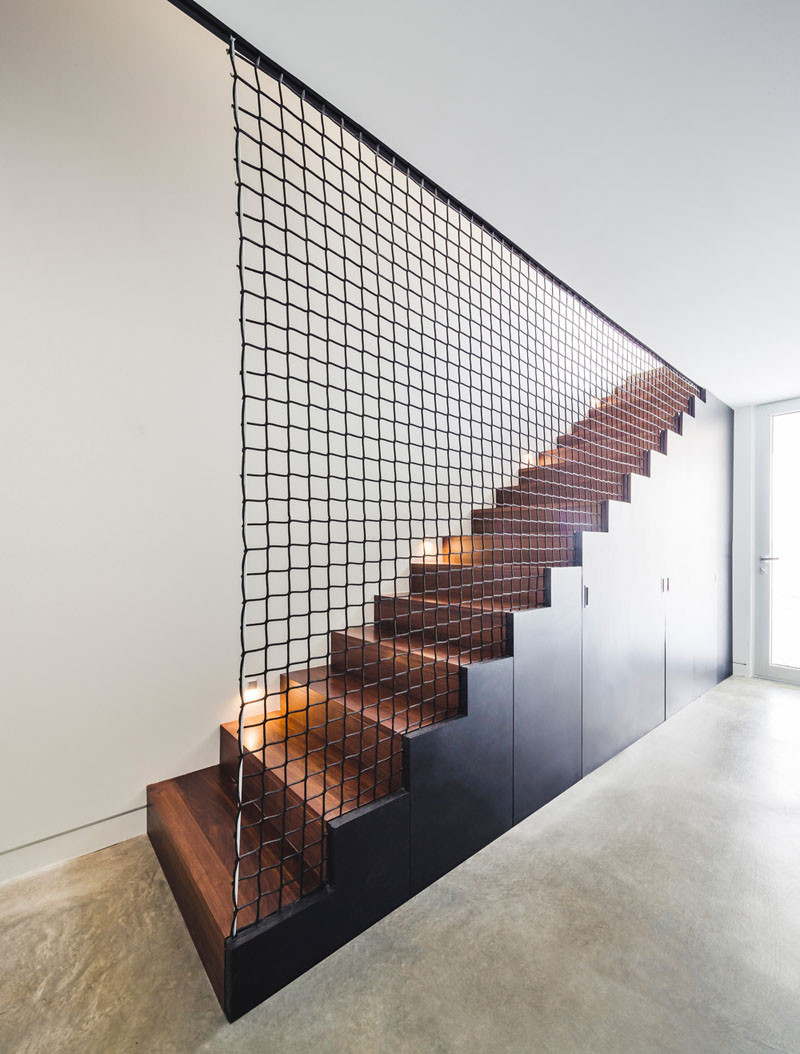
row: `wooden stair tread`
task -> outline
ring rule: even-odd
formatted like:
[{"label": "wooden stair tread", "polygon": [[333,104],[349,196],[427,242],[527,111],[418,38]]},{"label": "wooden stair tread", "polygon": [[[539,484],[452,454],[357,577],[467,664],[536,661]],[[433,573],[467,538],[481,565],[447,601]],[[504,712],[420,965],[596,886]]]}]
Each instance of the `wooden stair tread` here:
[{"label": "wooden stair tread", "polygon": [[[604,502],[583,498],[573,498],[566,497],[562,498],[543,499],[541,504],[547,509],[570,511],[595,511],[601,508]],[[504,507],[503,505],[494,505],[474,510],[473,514],[491,514]]]},{"label": "wooden stair tread", "polygon": [[[411,574],[448,574],[464,572],[469,573],[470,567],[466,567],[455,561],[451,561],[443,556],[436,558],[426,558],[422,561],[411,561]],[[535,577],[540,574],[551,565],[530,561],[518,561],[516,564],[517,572],[507,571],[503,572],[509,577],[517,577],[521,575],[525,577]],[[477,567],[474,572],[479,573],[481,568]]]},{"label": "wooden stair tread", "polygon": [[342,631],[334,631],[331,637],[345,636],[349,647],[378,649],[383,657],[390,658],[394,654],[416,660],[414,666],[422,666],[428,664],[445,664],[456,669],[460,666],[473,661],[471,653],[467,652],[462,653],[443,646],[430,644],[421,635],[413,633],[392,638],[382,637],[373,626],[364,626]]},{"label": "wooden stair tread", "polygon": [[[605,503],[597,503],[600,507],[600,511],[594,512],[574,513],[567,517],[563,513],[543,507],[525,506],[498,506],[492,515],[473,515],[472,521],[473,535],[511,535],[523,539],[527,536],[547,532],[553,536],[562,537],[573,536],[578,532],[603,530],[606,520]],[[529,515],[523,515],[527,509]]]},{"label": "wooden stair tread", "polygon": [[614,448],[608,444],[595,444],[592,449],[582,446],[564,446],[539,456],[546,459],[538,464],[521,467],[518,474],[520,478],[527,478],[546,468],[576,469],[582,474],[590,472],[596,468],[613,468],[621,473],[633,471],[640,471],[648,452],[640,447],[633,449]]},{"label": "wooden stair tread", "polygon": [[[147,816],[148,834],[217,995],[223,999],[224,941],[230,935],[233,918],[232,888],[235,857],[233,834],[236,824],[237,808],[232,785],[219,764],[147,786]],[[290,863],[283,860],[277,848],[265,844],[257,856],[262,869],[273,867],[284,871],[284,892],[266,891],[261,898],[260,915],[269,914],[298,898],[299,892]],[[240,905],[258,899],[258,887],[245,862],[242,866]],[[260,839],[252,828],[243,827],[241,840],[243,855],[258,850]],[[238,926],[247,925],[257,917],[254,904],[239,911]]]},{"label": "wooden stair tread", "polygon": [[422,635],[426,641],[437,643],[458,641],[457,649],[473,653],[477,651],[486,658],[499,657],[505,653],[505,615],[460,598],[452,600],[438,596],[434,593],[410,593],[374,597],[375,625],[379,627],[382,637],[393,637],[414,632]]},{"label": "wooden stair tread", "polygon": [[170,827],[174,831],[175,851],[181,854],[192,877],[202,894],[202,899],[222,941],[230,933],[233,911],[231,892],[234,865],[232,832],[236,814],[236,805],[221,778],[219,765],[154,784],[148,788],[148,808],[156,808],[170,819]]},{"label": "wooden stair tread", "polygon": [[[315,737],[313,732],[294,731],[286,735],[278,729],[285,727],[283,719],[273,718],[263,724],[257,723],[246,726],[243,734],[245,750],[259,768],[268,770],[280,779],[297,803],[304,803],[310,813],[320,818],[331,818],[341,814],[346,797],[342,787],[350,780],[360,781],[363,774],[356,760],[341,756],[335,745],[325,741],[323,736]],[[238,721],[222,724],[222,729],[238,740]],[[257,776],[257,770],[251,769],[250,776]]]},{"label": "wooden stair tread", "polygon": [[515,604],[509,595],[463,598],[459,590],[453,591],[452,598],[448,590],[442,590],[400,595],[423,599],[432,606],[444,604],[449,604],[467,606],[476,613],[489,614],[496,616],[505,616],[507,613],[520,610],[521,605]]},{"label": "wooden stair tread", "polygon": [[[364,700],[365,705],[369,707],[382,705],[388,702],[396,712],[402,709],[396,702],[396,694],[389,689],[387,682],[365,682],[357,670],[343,674],[327,666],[320,665],[316,667],[294,671],[288,675],[287,686],[291,689],[305,688],[318,703],[327,700],[337,701],[345,696],[354,708],[360,708],[360,700]],[[406,698],[404,693],[399,693],[408,708],[412,705]],[[422,703],[423,708],[428,708],[433,712],[431,703]],[[415,702],[413,706],[420,705]]]},{"label": "wooden stair tread", "polygon": [[462,599],[457,592],[451,599],[445,591],[432,592],[426,593],[412,593],[382,594],[375,597],[376,602],[399,604],[403,614],[408,606],[412,606],[416,610],[435,609],[443,606],[458,607],[462,608],[470,614],[479,615],[502,615],[511,609],[500,599]]},{"label": "wooden stair tread", "polygon": [[[551,548],[566,551],[574,541],[576,530],[566,527],[562,530],[548,526],[536,531],[500,531],[448,536],[442,542],[443,554],[451,563],[454,557],[477,556],[483,554],[500,557],[510,551],[523,554]],[[515,562],[519,562],[526,557],[522,555],[516,557]]]},{"label": "wooden stair tread", "polygon": [[389,733],[402,735],[411,729],[433,723],[437,718],[433,707],[422,703],[409,704],[408,700],[398,702],[396,697],[380,693],[377,686],[362,686],[354,688],[352,684],[348,685],[346,678],[323,666],[307,671],[303,671],[290,675],[290,682],[296,686],[303,686],[321,702],[338,702],[354,715],[364,716],[365,721],[380,725]]},{"label": "wooden stair tread", "polygon": [[441,595],[456,593],[463,598],[487,600],[499,598],[517,608],[540,606],[539,596],[544,594],[545,582],[544,572],[547,565],[500,564],[487,566],[432,563],[424,564],[412,563],[409,584],[411,593],[437,593]]}]

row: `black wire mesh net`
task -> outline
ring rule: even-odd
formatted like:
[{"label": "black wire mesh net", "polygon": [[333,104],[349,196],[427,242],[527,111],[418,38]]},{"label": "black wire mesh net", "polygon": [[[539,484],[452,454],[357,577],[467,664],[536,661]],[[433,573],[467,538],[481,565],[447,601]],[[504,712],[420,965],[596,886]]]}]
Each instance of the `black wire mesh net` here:
[{"label": "black wire mesh net", "polygon": [[504,655],[506,612],[545,604],[544,569],[577,562],[576,532],[603,529],[605,502],[626,499],[627,476],[642,467],[697,388],[558,280],[339,115],[278,74],[232,49],[241,290],[242,381],[243,595],[240,718],[227,732],[238,788],[233,932],[287,905],[325,883],[327,820],[402,787],[403,733],[458,713],[459,666]]}]

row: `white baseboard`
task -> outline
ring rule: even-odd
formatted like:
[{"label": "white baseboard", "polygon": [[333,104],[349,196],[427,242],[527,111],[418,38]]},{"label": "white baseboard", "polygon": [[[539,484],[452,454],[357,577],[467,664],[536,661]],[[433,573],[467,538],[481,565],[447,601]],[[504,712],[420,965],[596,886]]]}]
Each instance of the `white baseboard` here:
[{"label": "white baseboard", "polygon": [[28,873],[90,853],[144,833],[146,829],[146,805],[136,809],[0,853],[0,882],[19,877]]}]

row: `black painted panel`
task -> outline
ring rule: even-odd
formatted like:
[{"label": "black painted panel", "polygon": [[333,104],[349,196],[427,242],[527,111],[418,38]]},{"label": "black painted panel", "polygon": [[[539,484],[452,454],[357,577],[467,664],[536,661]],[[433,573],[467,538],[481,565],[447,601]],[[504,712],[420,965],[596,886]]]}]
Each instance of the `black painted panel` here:
[{"label": "black painted panel", "polygon": [[548,575],[549,607],[514,613],[509,617],[514,665],[514,824],[551,800],[581,778],[581,657],[582,568],[553,568]]},{"label": "black painted panel", "polygon": [[717,618],[717,663],[716,678],[717,682],[732,674],[732,544],[733,522],[733,467],[734,411],[728,406],[709,393],[707,399],[709,412],[714,423],[717,442],[714,457],[714,479],[718,488],[715,506],[719,519],[714,528],[716,540]]},{"label": "black painted panel", "polygon": [[710,688],[730,670],[730,582],[732,410],[709,394],[706,401],[696,400],[696,416],[683,415],[683,435],[669,434],[665,454],[651,455],[651,478],[632,478],[630,506],[611,502],[608,536],[583,534],[584,581],[589,591],[589,603],[584,613],[584,772],[589,772]]},{"label": "black painted panel", "polygon": [[410,879],[412,895],[433,882],[507,830],[512,825],[513,768],[513,658],[505,658],[461,667],[461,700],[465,713],[448,721],[412,732],[404,740],[405,775],[410,796]]},{"label": "black painted panel", "polygon": [[708,561],[684,560],[670,563],[669,590],[665,595],[666,611],[666,716],[670,717],[714,685],[717,680],[717,621],[718,615],[716,571],[714,560],[711,556]]},{"label": "black painted panel", "polygon": [[733,411],[710,394],[705,403],[698,402],[695,420],[687,420],[685,442],[671,444],[665,478],[659,487],[658,501],[670,504],[667,519],[670,529],[664,571],[669,581],[666,599],[666,715],[670,716],[711,688],[730,671],[730,567],[732,500],[732,443]]},{"label": "black painted panel", "polygon": [[733,669],[732,659],[733,645],[732,614],[732,555],[718,557],[717,568],[717,579],[718,583],[717,600],[718,607],[717,614],[717,664],[716,683],[732,675]]},{"label": "black painted panel", "polygon": [[610,502],[608,535],[583,535],[584,582],[588,592],[588,603],[583,612],[583,773],[589,773],[664,720],[664,612],[657,546],[663,543],[663,527],[637,497],[640,490],[636,485],[653,481],[634,479],[632,504]]},{"label": "black painted panel", "polygon": [[226,942],[225,1011],[230,1021],[236,1019],[322,960],[409,898],[409,796],[404,790],[361,808],[328,823],[331,885],[251,927]]}]

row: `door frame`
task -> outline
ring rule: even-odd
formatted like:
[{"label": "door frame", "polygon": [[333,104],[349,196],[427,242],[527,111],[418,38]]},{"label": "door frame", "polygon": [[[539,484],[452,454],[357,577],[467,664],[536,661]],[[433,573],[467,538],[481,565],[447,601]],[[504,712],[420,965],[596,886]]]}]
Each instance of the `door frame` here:
[{"label": "door frame", "polygon": [[800,668],[773,665],[770,661],[770,585],[772,577],[768,569],[766,574],[761,573],[762,557],[771,556],[771,505],[772,477],[771,449],[772,445],[772,418],[787,413],[800,412],[800,397],[761,405],[755,407],[755,419],[753,536],[754,540],[753,565],[752,569],[754,617],[754,671],[756,676],[800,684]]}]

